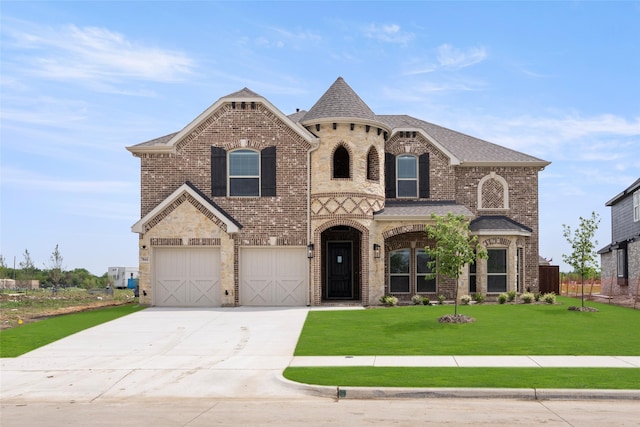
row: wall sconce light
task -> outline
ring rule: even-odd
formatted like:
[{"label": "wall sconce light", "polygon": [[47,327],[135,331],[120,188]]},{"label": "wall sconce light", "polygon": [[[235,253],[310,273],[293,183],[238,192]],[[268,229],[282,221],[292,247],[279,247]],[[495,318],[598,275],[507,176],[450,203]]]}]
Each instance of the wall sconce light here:
[{"label": "wall sconce light", "polygon": [[307,247],[307,258],[311,259],[312,258],[314,257],[314,245],[313,243],[309,243]]},{"label": "wall sconce light", "polygon": [[374,242],[373,247],[374,257],[376,258],[380,258],[381,254],[381,249],[379,244],[375,244]]}]

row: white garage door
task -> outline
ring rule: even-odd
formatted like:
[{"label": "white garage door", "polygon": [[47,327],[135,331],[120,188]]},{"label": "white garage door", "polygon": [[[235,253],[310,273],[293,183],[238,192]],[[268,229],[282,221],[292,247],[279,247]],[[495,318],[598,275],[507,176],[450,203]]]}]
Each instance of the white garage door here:
[{"label": "white garage door", "polygon": [[215,307],[221,305],[220,286],[220,250],[216,248],[154,248],[154,305],[159,306],[188,307]]},{"label": "white garage door", "polygon": [[308,286],[308,261],[305,248],[242,248],[240,260],[240,304],[250,306],[303,306],[307,304]]}]

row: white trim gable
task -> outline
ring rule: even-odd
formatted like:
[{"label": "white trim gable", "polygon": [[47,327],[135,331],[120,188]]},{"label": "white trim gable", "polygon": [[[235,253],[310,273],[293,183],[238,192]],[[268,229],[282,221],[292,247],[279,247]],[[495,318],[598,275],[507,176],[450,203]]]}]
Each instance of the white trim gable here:
[{"label": "white trim gable", "polygon": [[227,214],[220,210],[186,183],[175,190],[171,195],[166,198],[153,209],[131,227],[132,232],[137,233],[144,233],[144,225],[154,218],[168,206],[175,202],[177,199],[185,193],[187,193],[204,206],[227,226],[227,233],[236,233],[240,231],[240,228],[237,223],[230,218]]},{"label": "white trim gable", "polygon": [[398,128],[394,128],[391,136],[392,136],[399,132],[416,132],[420,134],[432,144],[440,151],[449,158],[450,164],[452,166],[461,164],[460,160],[434,138],[427,133],[424,129],[412,127],[402,127]]}]

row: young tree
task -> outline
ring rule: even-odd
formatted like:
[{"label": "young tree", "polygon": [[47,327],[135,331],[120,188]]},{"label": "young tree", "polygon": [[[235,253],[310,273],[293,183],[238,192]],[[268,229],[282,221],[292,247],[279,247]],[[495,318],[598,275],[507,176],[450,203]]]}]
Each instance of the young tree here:
[{"label": "young tree", "polygon": [[28,250],[26,248],[23,255],[24,259],[19,265],[22,271],[22,278],[28,280],[33,279],[35,272],[35,266]]},{"label": "young tree", "polygon": [[587,218],[579,217],[579,226],[572,235],[571,227],[563,224],[563,235],[572,248],[572,252],[568,255],[564,254],[562,255],[564,262],[573,267],[574,271],[580,275],[582,287],[582,306],[584,309],[584,280],[593,277],[598,273],[598,256],[595,248],[598,242],[593,240],[600,221],[599,215],[592,211],[591,218]]},{"label": "young tree", "polygon": [[437,241],[434,247],[425,247],[425,251],[431,258],[427,265],[433,272],[426,277],[434,278],[439,275],[455,279],[455,316],[457,316],[458,300],[458,279],[465,264],[473,264],[477,258],[487,258],[487,252],[478,242],[477,236],[469,236],[469,222],[461,215],[455,215],[449,212],[445,217],[432,214],[431,218],[436,222],[432,225],[427,225],[425,230],[429,238]]},{"label": "young tree", "polygon": [[63,269],[62,264],[63,258],[59,250],[59,246],[60,245],[56,244],[55,248],[50,258],[51,262],[50,279],[53,285],[53,286],[57,286],[60,282],[63,276]]}]

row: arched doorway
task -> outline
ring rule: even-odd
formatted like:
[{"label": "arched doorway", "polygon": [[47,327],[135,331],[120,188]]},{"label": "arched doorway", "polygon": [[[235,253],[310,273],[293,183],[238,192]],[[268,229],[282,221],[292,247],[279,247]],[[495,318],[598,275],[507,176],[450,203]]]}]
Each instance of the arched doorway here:
[{"label": "arched doorway", "polygon": [[321,236],[322,246],[321,278],[322,282],[322,300],[326,301],[345,300],[361,300],[361,251],[362,233],[353,227],[345,226],[334,226],[324,231]]}]

